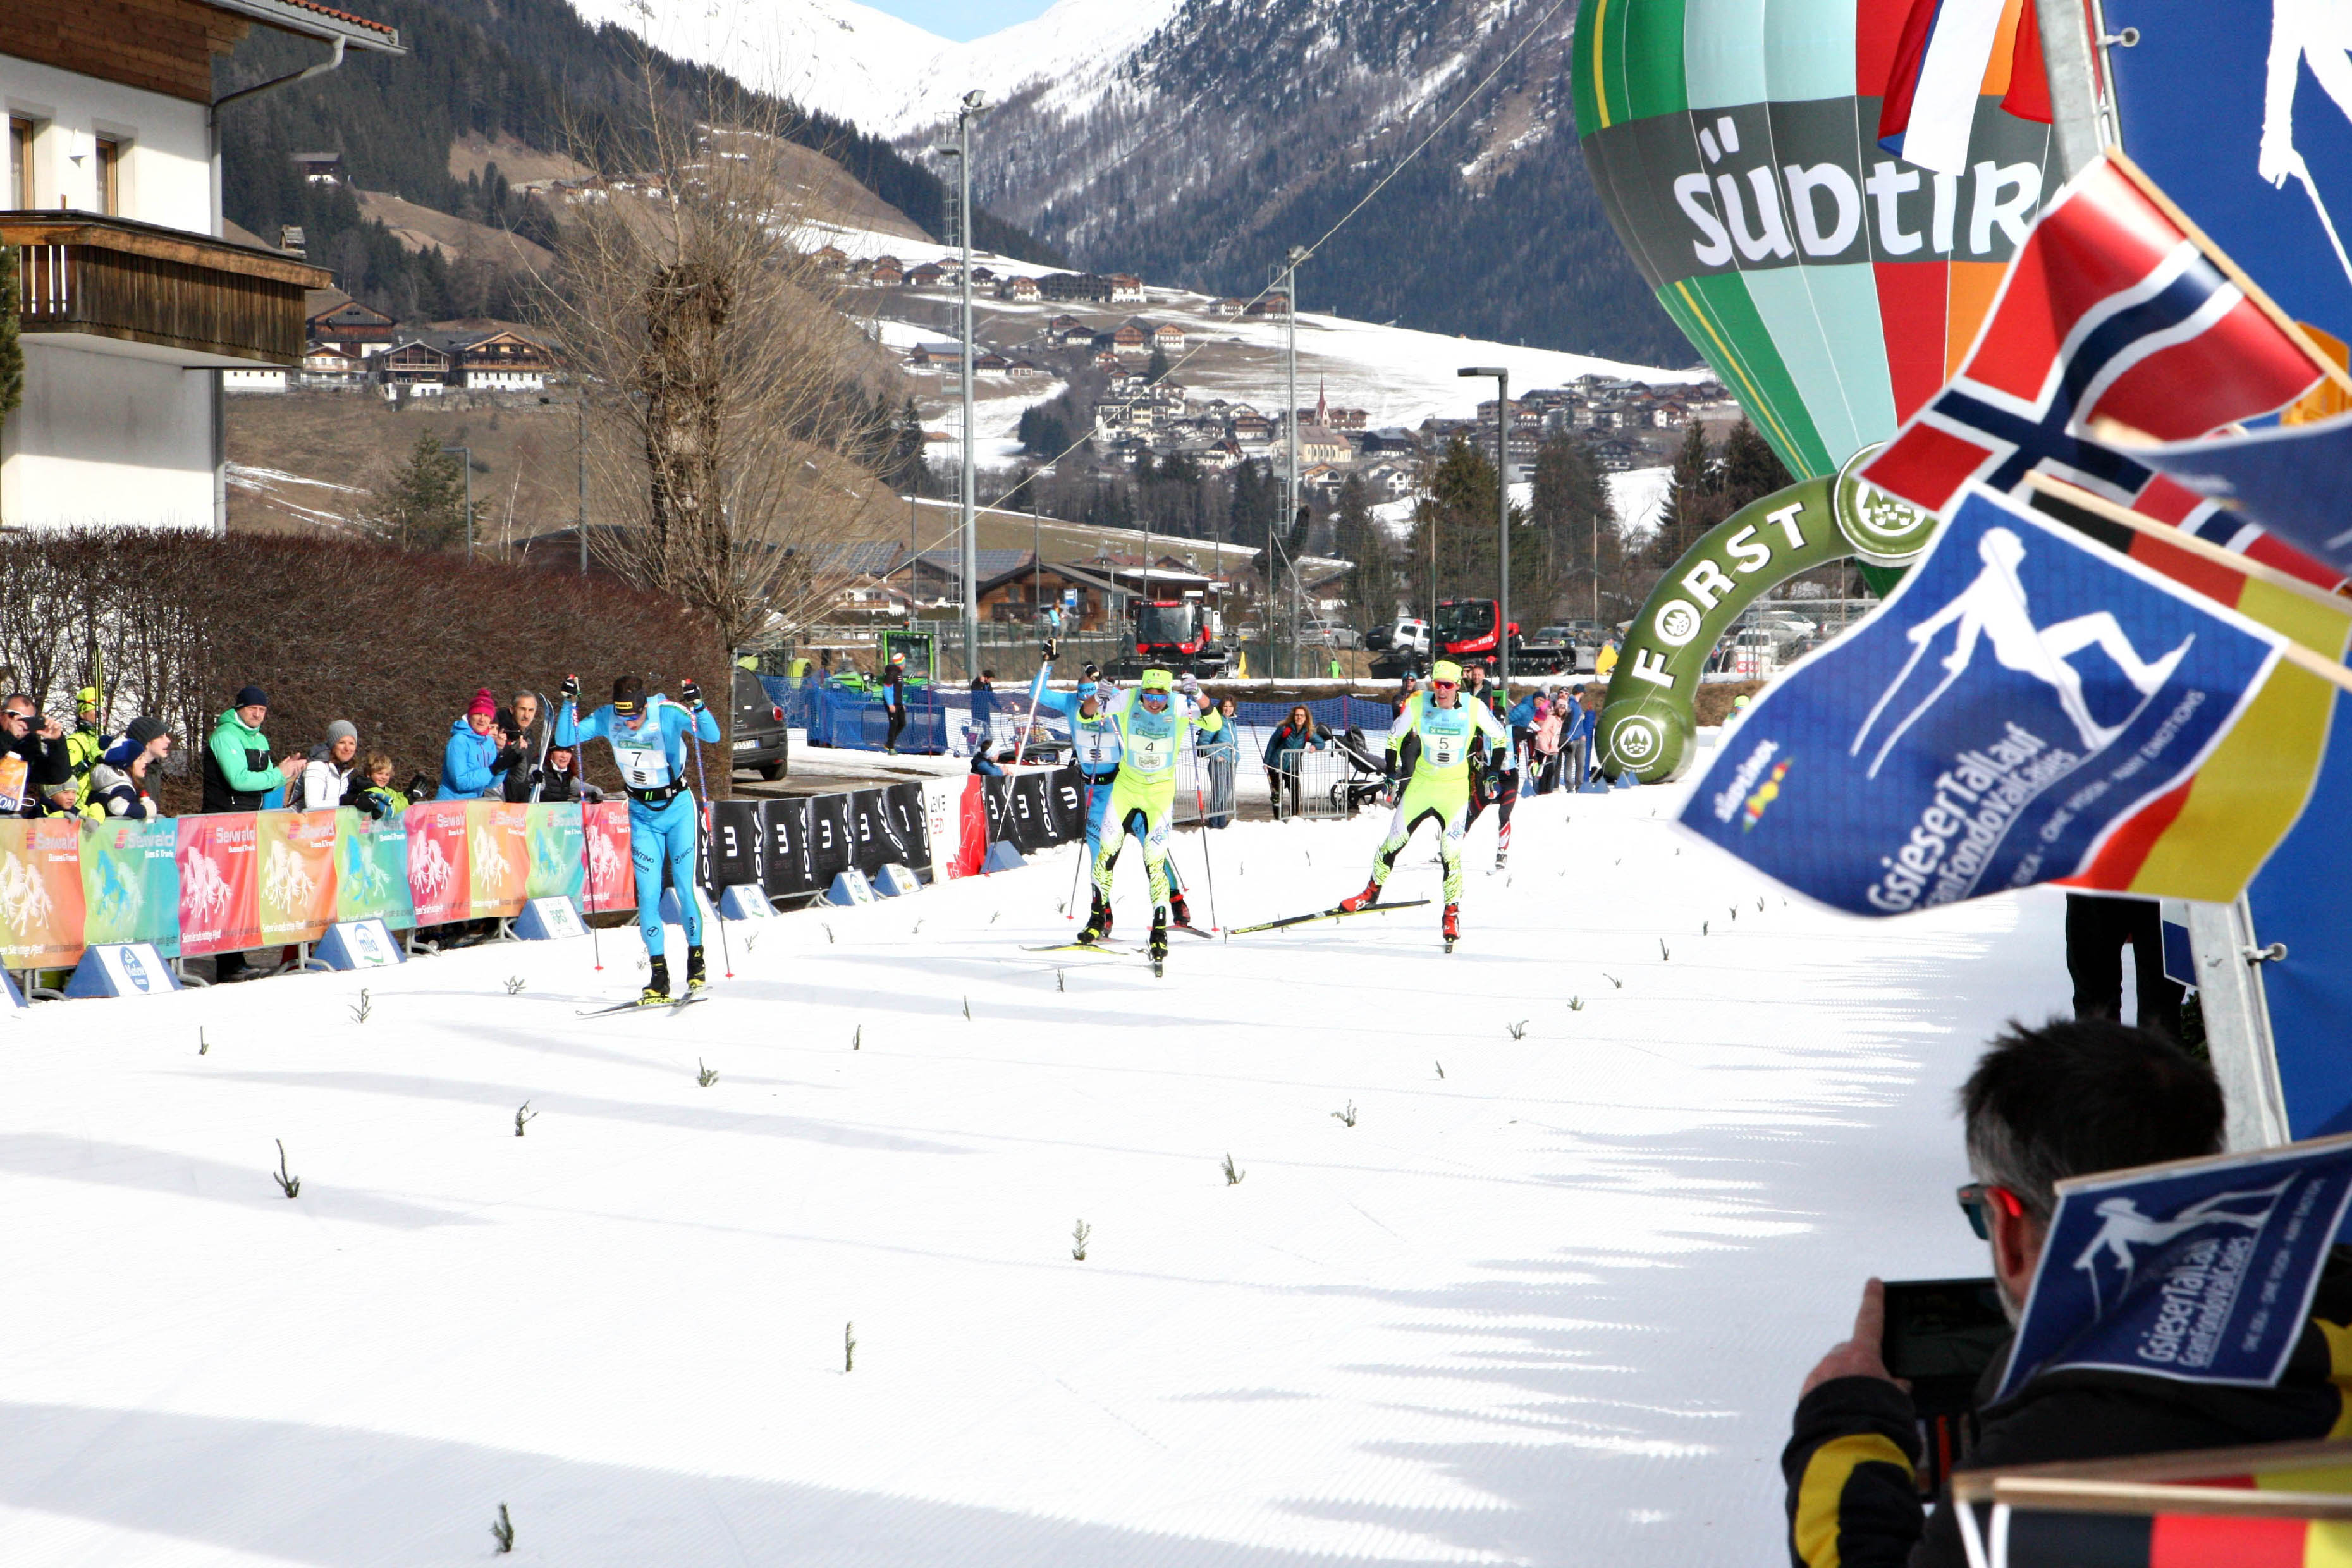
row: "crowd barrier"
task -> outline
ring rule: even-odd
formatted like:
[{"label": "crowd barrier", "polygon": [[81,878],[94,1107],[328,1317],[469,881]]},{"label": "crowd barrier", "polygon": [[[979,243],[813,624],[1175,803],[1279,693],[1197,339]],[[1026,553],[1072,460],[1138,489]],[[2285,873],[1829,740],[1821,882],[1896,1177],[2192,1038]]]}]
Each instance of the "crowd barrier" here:
[{"label": "crowd barrier", "polygon": [[412,806],[399,818],[372,819],[352,809],[215,814],[137,822],[80,818],[0,819],[0,965],[17,970],[70,967],[89,946],[148,942],[164,958],[199,957],[319,940],[336,922],[378,918],[395,930],[519,914],[530,899],[565,895],[594,911],[634,908],[625,804],[516,805],[495,802],[429,802]]}]

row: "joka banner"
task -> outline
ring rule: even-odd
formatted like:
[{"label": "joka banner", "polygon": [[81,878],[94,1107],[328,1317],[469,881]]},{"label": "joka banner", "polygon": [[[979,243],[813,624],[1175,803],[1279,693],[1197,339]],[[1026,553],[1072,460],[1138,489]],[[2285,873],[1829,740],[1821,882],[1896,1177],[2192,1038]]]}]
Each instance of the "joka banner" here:
[{"label": "joka banner", "polygon": [[2063,1181],[2011,1359],[1995,1400],[2007,1398],[2034,1374],[2063,1367],[2138,1372],[2184,1381],[2247,1385],[2274,1384],[2301,1335],[2321,1272],[2352,1197],[2352,1136]]},{"label": "joka banner", "polygon": [[467,802],[467,817],[469,910],[471,919],[485,919],[518,915],[523,907],[531,864],[528,837],[528,806],[520,804]]},{"label": "joka banner", "polygon": [[415,913],[420,927],[446,923],[471,918],[467,858],[467,815],[466,802],[430,802],[411,805],[404,816],[409,841],[407,873]]},{"label": "joka banner", "polygon": [[177,824],[172,820],[83,819],[80,824],[79,870],[84,897],[84,942],[89,946],[151,942],[163,958],[177,957],[180,950],[180,911]]},{"label": "joka banner", "polygon": [[261,945],[256,858],[258,813],[234,813],[181,818],[175,822],[180,889],[179,914],[182,955],[191,957],[251,950]]},{"label": "joka banner", "polygon": [[416,924],[408,879],[408,835],[404,821],[399,816],[371,819],[354,809],[345,808],[339,813],[335,918],[345,922],[380,917],[391,930],[407,929]]},{"label": "joka banner", "polygon": [[336,891],[338,818],[335,811],[303,812],[274,811],[259,815],[256,852],[260,864],[257,884],[258,922],[263,941],[268,944],[317,942],[337,917]]},{"label": "joka banner", "polygon": [[[2236,898],[2301,811],[2311,772],[2277,767],[2278,757],[2309,751],[2291,734],[2263,744],[2274,705],[2257,704],[2288,640],[2167,577],[1977,487],[1958,506],[1928,552],[1878,611],[1842,639],[1806,658],[1730,731],[1681,819],[1704,837],[1812,898],[1857,913],[1892,914],[2083,874],[2121,832],[2147,840],[2132,868],[2177,865],[2181,886],[2125,885],[2140,893],[2221,900]],[[2196,799],[2180,787],[2191,782],[2235,809],[2140,821],[2150,803]],[[2173,833],[2198,836],[2197,853],[2158,853]]]},{"label": "joka banner", "polygon": [[11,968],[57,967],[74,963],[83,948],[83,894],[79,861],[79,823],[71,818],[0,820],[0,961]]}]

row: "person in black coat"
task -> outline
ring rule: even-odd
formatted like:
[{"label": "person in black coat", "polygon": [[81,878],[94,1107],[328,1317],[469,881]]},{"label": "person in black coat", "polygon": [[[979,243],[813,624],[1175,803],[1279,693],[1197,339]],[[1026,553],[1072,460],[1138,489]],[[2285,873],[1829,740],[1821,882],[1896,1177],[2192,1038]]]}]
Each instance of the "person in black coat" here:
[{"label": "person in black coat", "polygon": [[58,784],[71,780],[71,765],[64,727],[52,718],[43,718],[34,697],[18,691],[0,701],[0,814],[21,816],[41,816],[45,796]]}]

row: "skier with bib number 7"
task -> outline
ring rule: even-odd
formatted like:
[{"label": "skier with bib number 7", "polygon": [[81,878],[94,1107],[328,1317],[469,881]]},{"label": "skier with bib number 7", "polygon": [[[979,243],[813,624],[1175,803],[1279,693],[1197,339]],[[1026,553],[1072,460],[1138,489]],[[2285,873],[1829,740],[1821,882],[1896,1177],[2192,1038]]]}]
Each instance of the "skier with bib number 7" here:
[{"label": "skier with bib number 7", "polygon": [[683,705],[660,693],[647,697],[643,680],[632,674],[615,679],[612,702],[582,720],[576,714],[579,678],[567,675],[562,688],[563,708],[553,734],[556,746],[572,747],[599,736],[608,741],[626,789],[638,921],[650,960],[650,975],[638,1001],[647,1006],[671,1002],[660,901],[663,863],[667,860],[678,900],[688,943],[687,995],[706,984],[700,900],[696,895],[695,867],[698,819],[694,798],[685,778],[687,736],[715,744],[722,737],[695,680],[682,682]]},{"label": "skier with bib number 7", "polygon": [[[1391,773],[1408,767],[1411,774],[1400,795],[1388,835],[1375,854],[1370,879],[1363,891],[1341,902],[1339,910],[1351,914],[1376,906],[1397,858],[1423,820],[1433,821],[1438,829],[1444,880],[1444,940],[1448,952],[1460,935],[1458,906],[1462,889],[1461,843],[1468,824],[1471,749],[1474,735],[1484,735],[1497,747],[1508,749],[1509,733],[1480,700],[1461,689],[1462,668],[1451,660],[1438,660],[1433,668],[1429,689],[1409,697],[1389,733],[1386,757]],[[1402,757],[1407,747],[1415,748],[1416,756]]]}]

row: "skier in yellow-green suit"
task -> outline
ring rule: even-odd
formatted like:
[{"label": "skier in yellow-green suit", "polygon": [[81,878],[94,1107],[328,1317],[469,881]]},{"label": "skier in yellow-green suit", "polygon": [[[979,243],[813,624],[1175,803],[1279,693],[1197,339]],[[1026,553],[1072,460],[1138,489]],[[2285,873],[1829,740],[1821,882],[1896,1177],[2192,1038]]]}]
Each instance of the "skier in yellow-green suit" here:
[{"label": "skier in yellow-green suit", "polygon": [[[1449,950],[1459,935],[1458,907],[1462,886],[1461,843],[1469,817],[1471,740],[1479,732],[1507,751],[1510,734],[1479,699],[1461,691],[1461,667],[1448,659],[1433,665],[1428,690],[1409,696],[1387,739],[1391,776],[1404,766],[1410,768],[1386,837],[1375,855],[1370,881],[1362,892],[1343,901],[1339,908],[1352,913],[1376,905],[1397,858],[1423,820],[1433,820],[1438,827],[1444,878],[1444,938]],[[1415,756],[1400,757],[1408,746],[1417,749]]]},{"label": "skier in yellow-green suit", "polygon": [[1166,956],[1170,897],[1165,861],[1180,754],[1191,730],[1216,733],[1222,721],[1213,710],[1200,716],[1183,710],[1168,669],[1146,668],[1137,687],[1119,699],[1108,715],[1122,739],[1121,758],[1111,789],[1094,865],[1092,910],[1079,941],[1088,944],[1101,940],[1108,920],[1113,871],[1119,849],[1129,833],[1142,843],[1153,909],[1149,951],[1155,966]]}]

